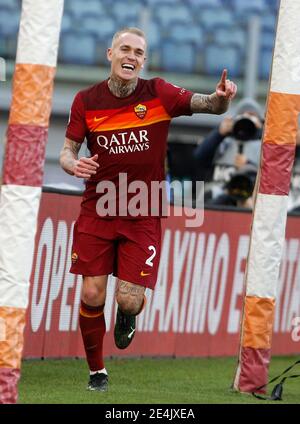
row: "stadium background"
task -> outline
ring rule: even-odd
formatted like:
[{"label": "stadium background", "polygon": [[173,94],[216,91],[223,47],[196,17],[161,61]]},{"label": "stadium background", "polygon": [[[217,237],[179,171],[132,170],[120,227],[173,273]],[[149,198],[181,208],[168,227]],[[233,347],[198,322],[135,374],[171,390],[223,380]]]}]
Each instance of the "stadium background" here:
[{"label": "stadium background", "polygon": [[[144,27],[149,39],[149,51],[145,77],[159,75],[167,80],[195,91],[205,93],[212,92],[223,68],[227,67],[230,77],[239,84],[239,97],[252,96],[264,105],[267,93],[278,2],[269,0],[244,0],[134,1],[66,0],[60,41],[59,58],[46,158],[44,182],[47,186],[82,189],[81,181],[67,176],[57,165],[72,97],[80,89],[107,77],[109,69],[104,55],[113,33],[121,27],[131,25]],[[149,302],[154,313],[151,326],[143,314],[139,322],[140,331],[135,344],[126,354],[131,355],[141,354],[194,356],[235,355],[238,347],[238,326],[242,301],[243,268],[247,252],[250,218],[250,213],[210,211],[204,227],[193,233],[184,230],[182,221],[173,219],[165,224],[164,240],[169,239],[170,257],[163,260],[157,294]],[[79,202],[79,197],[48,193],[43,196],[36,242],[24,353],[26,357],[82,355],[83,351],[78,333],[76,314],[80,281],[73,280],[67,272],[71,229]],[[300,315],[299,287],[300,281],[300,268],[297,263],[299,244],[297,218],[290,217],[280,282],[280,293],[275,324],[274,353],[298,353],[300,347],[291,339],[292,317]],[[169,141],[170,148],[176,158],[172,174],[174,178],[189,179],[196,166],[191,160],[191,153],[196,143],[223,118],[218,116],[200,115],[189,118],[178,118],[172,123]],[[4,141],[11,93],[11,77],[13,71],[20,12],[20,0],[0,0],[0,56],[7,60],[7,82],[1,86],[0,105],[1,110],[0,135]],[[201,295],[195,310],[198,314],[203,301],[209,302],[204,310],[205,315],[187,329],[183,324],[184,316],[179,307],[179,297],[190,299],[192,284],[188,287],[183,273],[193,264],[196,273],[194,289],[199,288]],[[117,354],[109,331],[107,339],[106,355]],[[200,240],[207,249],[202,272],[196,266],[202,253]],[[218,272],[210,273],[212,261],[218,256]],[[155,343],[145,338],[150,330],[157,338]],[[112,300],[107,306],[110,320],[113,312]],[[177,281],[174,277],[181,261],[181,269]],[[235,321],[234,329],[229,324],[230,318]],[[182,350],[181,345],[193,347]],[[165,274],[166,261],[169,267]]]},{"label": "stadium background", "polygon": [[[197,92],[212,93],[224,67],[228,68],[229,76],[238,83],[238,99],[247,96],[255,97],[264,106],[266,98],[276,22],[277,0],[254,0],[250,2],[243,0],[146,0],[111,1],[107,0],[65,0],[58,57],[58,63],[48,144],[47,146],[44,184],[68,184],[82,188],[81,182],[68,176],[59,168],[57,160],[63,139],[70,106],[75,92],[108,76],[108,67],[106,56],[106,50],[115,31],[126,25],[143,26],[148,37],[149,49],[144,77],[150,77],[159,75],[169,81]],[[173,160],[172,176],[182,179],[190,179],[192,175],[197,177],[197,166],[192,157],[192,152],[197,142],[213,127],[220,121],[221,117],[210,115],[199,115],[191,117],[181,117],[174,120],[171,126],[169,141]],[[10,80],[13,72],[21,5],[21,0],[0,0],[0,56],[7,60],[7,82],[1,86],[0,101],[1,114],[0,121],[0,135],[3,140],[6,128],[11,92]],[[3,157],[3,143],[0,148],[0,157]]]}]

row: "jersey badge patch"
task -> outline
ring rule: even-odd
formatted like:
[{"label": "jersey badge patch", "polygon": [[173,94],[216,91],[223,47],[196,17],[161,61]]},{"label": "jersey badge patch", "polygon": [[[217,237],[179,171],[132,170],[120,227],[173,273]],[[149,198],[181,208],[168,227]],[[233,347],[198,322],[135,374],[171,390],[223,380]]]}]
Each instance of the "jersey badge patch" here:
[{"label": "jersey badge patch", "polygon": [[134,111],[138,118],[143,119],[146,115],[147,111],[147,107],[145,105],[139,104],[138,105],[134,107]]}]

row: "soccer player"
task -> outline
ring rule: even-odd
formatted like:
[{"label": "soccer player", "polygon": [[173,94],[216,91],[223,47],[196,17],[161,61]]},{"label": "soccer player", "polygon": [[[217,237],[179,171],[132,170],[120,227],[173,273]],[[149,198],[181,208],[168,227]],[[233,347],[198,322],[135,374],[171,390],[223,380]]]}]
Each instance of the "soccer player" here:
[{"label": "soccer player", "polygon": [[[106,331],[104,313],[108,275],[112,273],[117,277],[116,296],[118,308],[114,332],[116,346],[121,349],[126,348],[134,338],[136,316],[142,311],[145,304],[145,288],[155,288],[160,254],[160,241],[161,235],[160,216],[151,214],[151,208],[144,214],[130,213],[130,202],[136,192],[121,194],[124,184],[142,183],[150,190],[151,181],[163,181],[168,129],[172,117],[202,112],[220,114],[226,111],[231,99],[236,95],[237,86],[227,78],[225,69],[215,91],[212,95],[195,94],[183,88],[175,86],[159,78],[147,80],[138,77],[146,59],[146,40],[143,32],[136,28],[124,28],[113,35],[112,46],[106,52],[111,65],[111,71],[108,79],[79,92],[75,97],[72,105],[64,144],[60,158],[61,166],[67,173],[86,180],[86,186],[81,206],[81,211],[74,228],[71,272],[83,275],[83,282],[79,322],[90,372],[88,390],[106,391],[108,387],[108,378],[103,359],[103,339]],[[78,157],[81,144],[86,137],[91,157]],[[98,185],[105,181],[106,190]],[[109,198],[108,191],[113,194]]]}]

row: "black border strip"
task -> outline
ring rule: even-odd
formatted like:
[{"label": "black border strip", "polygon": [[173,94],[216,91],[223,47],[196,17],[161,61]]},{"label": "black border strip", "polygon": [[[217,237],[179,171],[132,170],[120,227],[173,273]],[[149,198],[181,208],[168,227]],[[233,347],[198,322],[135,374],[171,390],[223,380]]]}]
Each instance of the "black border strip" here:
[{"label": "black border strip", "polygon": [[42,188],[42,192],[45,193],[50,193],[67,195],[80,196],[84,195],[83,194],[83,190],[68,189],[64,189],[53,187],[47,186],[43,186]]}]

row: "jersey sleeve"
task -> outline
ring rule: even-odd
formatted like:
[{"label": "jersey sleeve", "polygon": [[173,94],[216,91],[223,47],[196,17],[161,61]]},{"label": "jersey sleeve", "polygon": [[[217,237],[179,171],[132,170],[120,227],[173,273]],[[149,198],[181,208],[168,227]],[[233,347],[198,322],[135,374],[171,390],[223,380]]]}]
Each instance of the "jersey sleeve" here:
[{"label": "jersey sleeve", "polygon": [[158,78],[156,80],[156,92],[158,96],[161,100],[166,110],[171,117],[175,117],[183,115],[192,115],[193,113],[190,106],[192,96],[194,93],[190,91],[167,82],[162,79]]},{"label": "jersey sleeve", "polygon": [[80,91],[75,97],[72,105],[70,111],[69,120],[67,126],[66,133],[66,137],[81,144],[84,141],[87,131],[85,120],[85,110],[84,103]]}]

